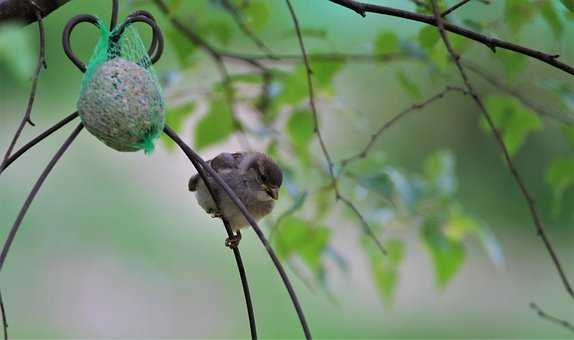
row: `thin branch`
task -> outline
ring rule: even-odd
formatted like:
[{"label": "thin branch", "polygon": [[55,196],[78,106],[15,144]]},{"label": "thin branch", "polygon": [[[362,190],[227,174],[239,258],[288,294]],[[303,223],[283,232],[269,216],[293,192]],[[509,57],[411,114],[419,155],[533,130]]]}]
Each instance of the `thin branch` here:
[{"label": "thin branch", "polygon": [[4,304],[3,298],[1,292],[0,293],[0,311],[2,315],[3,334],[4,340],[8,340],[8,325],[7,321],[6,310]]},{"label": "thin branch", "polygon": [[328,171],[331,178],[331,184],[334,190],[336,200],[340,200],[348,206],[359,218],[366,234],[368,236],[373,240],[381,252],[386,256],[387,253],[381,242],[378,239],[372,229],[358,210],[352,203],[352,202],[341,195],[338,186],[338,182],[334,172],[334,167],[335,165],[329,153],[321,133],[315,99],[312,76],[312,72],[305,47],[298,20],[295,12],[290,0],[286,0],[287,5],[294,25],[305,66],[306,70],[309,98],[314,124],[314,132],[317,136],[321,149],[328,166]]},{"label": "thin branch", "polygon": [[51,171],[84,127],[83,123],[80,123],[62,145],[50,161],[34,185],[19,213],[16,220],[12,226],[2,249],[0,256],[0,273],[2,269],[7,255],[11,245],[21,224],[22,221],[35,197],[39,190]]},{"label": "thin branch", "polygon": [[27,123],[33,126],[35,125],[31,119],[31,114],[35,98],[39,78],[42,67],[47,68],[45,52],[46,42],[45,31],[42,18],[40,13],[34,2],[30,0],[34,9],[38,23],[39,39],[39,53],[36,68],[33,76],[32,87],[29,96],[26,110],[5,154],[3,159],[4,163],[10,156],[23,130]]},{"label": "thin branch", "polygon": [[[449,8],[443,12],[442,11],[441,15],[443,18],[447,16],[458,9],[466,4],[472,0],[461,0],[461,1],[454,5]],[[481,2],[489,5],[489,1],[485,0],[476,0]]]},{"label": "thin branch", "polygon": [[574,292],[558,257],[551,243],[546,234],[545,229],[534,200],[521,176],[513,162],[507,147],[490,114],[486,109],[482,100],[472,85],[460,60],[460,57],[453,48],[447,35],[446,31],[446,27],[440,14],[435,0],[431,0],[433,7],[433,11],[437,24],[438,29],[445,46],[462,79],[469,94],[477,105],[488,124],[503,154],[511,174],[526,201],[531,214],[532,219],[536,227],[537,233],[541,238],[559,274],[565,288],[570,297],[574,298]]},{"label": "thin branch", "polygon": [[419,111],[432,103],[444,97],[448,93],[457,91],[466,94],[466,91],[460,88],[448,86],[437,94],[429,98],[422,102],[414,104],[402,111],[392,117],[379,128],[371,137],[369,141],[359,152],[352,156],[341,161],[341,165],[344,167],[355,161],[366,157],[378,138],[389,128],[405,116],[413,112]]},{"label": "thin branch", "polygon": [[548,314],[542,310],[539,306],[534,303],[531,303],[530,306],[536,312],[539,317],[546,320],[559,325],[571,332],[574,333],[574,325],[566,321],[553,316]]},{"label": "thin branch", "polygon": [[274,251],[255,220],[241,201],[230,187],[212,167],[206,162],[192,149],[167,125],[163,131],[173,140],[174,140],[192,162],[198,172],[206,171],[211,178],[216,182],[219,187],[223,189],[231,200],[237,207],[252,227],[268,253],[278,272],[288,292],[299,319],[306,338],[311,340],[311,335],[305,318],[298,299],[288,277]]},{"label": "thin branch", "polygon": [[462,63],[464,67],[472,72],[499,90],[515,98],[524,105],[540,115],[567,125],[574,125],[574,117],[563,114],[557,114],[548,110],[540,105],[533,102],[527,97],[515,89],[510,87],[500,80],[496,78],[485,70],[473,63],[466,61]]},{"label": "thin branch", "polygon": [[[513,51],[541,61],[570,74],[574,75],[574,67],[558,60],[559,55],[546,53],[496,38],[488,36],[448,22],[442,22],[443,29],[456,34],[464,36],[472,40],[482,43],[488,47],[494,52],[497,48],[501,48]],[[394,8],[351,0],[328,0],[333,3],[347,8],[354,11],[364,17],[369,13],[375,13],[385,15],[393,16],[437,26],[437,21],[435,17]]]},{"label": "thin branch", "polygon": [[[257,339],[256,321],[246,274],[238,246],[232,248],[240,276],[247,309],[251,335],[252,339]],[[189,159],[197,170],[203,182],[206,186],[211,197],[215,204],[218,211],[220,211],[220,202],[217,198],[216,192],[199,162],[191,157]],[[180,144],[181,138],[170,128],[166,126],[165,133],[175,142]],[[229,223],[223,216],[221,219],[229,238],[234,236],[233,232]],[[184,148],[181,149],[185,152]]]},{"label": "thin branch", "polygon": [[242,17],[238,8],[229,0],[222,0],[223,7],[227,10],[241,31],[243,31],[245,35],[251,39],[256,46],[268,57],[271,59],[274,59],[273,53],[270,48],[266,46],[266,45],[251,29],[245,22]]},{"label": "thin branch", "polygon": [[33,147],[58,130],[66,125],[73,120],[78,117],[78,112],[76,111],[63,119],[39,135],[23,146],[15,152],[7,159],[0,164],[0,175],[16,160],[26,152]]}]

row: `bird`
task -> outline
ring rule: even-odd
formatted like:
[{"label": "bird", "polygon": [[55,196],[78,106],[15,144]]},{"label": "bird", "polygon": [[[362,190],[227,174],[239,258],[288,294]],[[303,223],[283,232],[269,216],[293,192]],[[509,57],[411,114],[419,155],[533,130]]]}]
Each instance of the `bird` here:
[{"label": "bird", "polygon": [[[283,174],[281,168],[266,154],[259,152],[242,152],[228,153],[224,152],[207,162],[221,177],[225,182],[235,193],[256,221],[267,215],[273,210],[275,203],[279,196],[279,190],[283,181]],[[211,176],[207,175],[207,179],[218,203],[215,203],[207,187],[198,173],[190,178],[188,185],[189,190],[196,193],[197,203],[209,214],[215,218],[222,218],[229,222],[231,229],[237,233],[226,240],[225,245],[231,248],[237,247],[241,238],[240,229],[248,227],[249,223],[227,194],[215,181]]]}]

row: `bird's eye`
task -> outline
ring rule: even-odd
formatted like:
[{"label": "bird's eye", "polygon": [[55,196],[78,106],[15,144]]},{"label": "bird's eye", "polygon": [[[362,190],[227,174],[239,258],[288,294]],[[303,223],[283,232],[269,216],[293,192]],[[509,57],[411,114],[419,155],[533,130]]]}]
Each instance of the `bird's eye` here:
[{"label": "bird's eye", "polygon": [[260,177],[262,182],[267,182],[267,176],[265,174],[261,174]]}]

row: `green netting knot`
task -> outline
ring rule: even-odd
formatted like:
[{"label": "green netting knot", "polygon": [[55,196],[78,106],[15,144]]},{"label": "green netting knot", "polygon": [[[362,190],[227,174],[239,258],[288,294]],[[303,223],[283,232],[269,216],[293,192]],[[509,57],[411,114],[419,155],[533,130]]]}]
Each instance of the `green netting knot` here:
[{"label": "green netting knot", "polygon": [[164,125],[164,100],[159,82],[151,65],[150,59],[140,37],[136,30],[128,25],[120,35],[118,34],[122,27],[121,23],[111,33],[103,22],[97,21],[100,32],[99,40],[90,60],[82,83],[79,100],[77,105],[80,116],[88,131],[109,146],[118,151],[137,151],[142,149],[147,153],[152,153],[155,142],[162,132]]}]

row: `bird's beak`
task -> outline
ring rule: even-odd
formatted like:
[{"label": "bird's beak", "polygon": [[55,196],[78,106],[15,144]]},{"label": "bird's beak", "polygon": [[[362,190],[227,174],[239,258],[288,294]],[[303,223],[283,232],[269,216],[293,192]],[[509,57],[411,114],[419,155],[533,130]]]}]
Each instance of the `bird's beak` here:
[{"label": "bird's beak", "polygon": [[265,191],[273,200],[277,200],[278,198],[278,188],[272,188],[266,187]]}]

